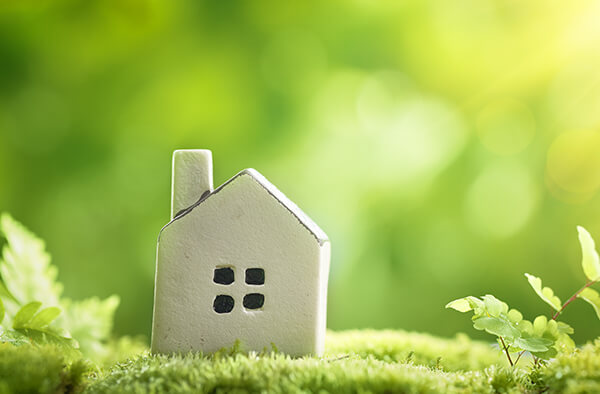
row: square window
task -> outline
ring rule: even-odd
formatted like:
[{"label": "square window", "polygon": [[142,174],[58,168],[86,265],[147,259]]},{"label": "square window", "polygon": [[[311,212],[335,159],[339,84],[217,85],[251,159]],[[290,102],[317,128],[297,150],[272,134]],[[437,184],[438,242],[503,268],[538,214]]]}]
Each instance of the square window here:
[{"label": "square window", "polygon": [[230,313],[233,309],[234,305],[234,300],[231,296],[227,295],[217,295],[213,303],[213,307],[214,311],[220,314],[226,313]]},{"label": "square window", "polygon": [[243,302],[243,306],[247,309],[259,309],[263,307],[264,303],[264,298],[265,298],[263,294],[256,293],[252,293],[244,296]]},{"label": "square window", "polygon": [[263,269],[261,268],[250,268],[245,270],[245,280],[246,284],[255,285],[263,285],[265,282],[265,273]]},{"label": "square window", "polygon": [[219,284],[228,285],[234,282],[234,272],[232,268],[230,267],[226,267],[222,268],[216,268],[214,271],[214,275],[213,280],[214,282]]}]

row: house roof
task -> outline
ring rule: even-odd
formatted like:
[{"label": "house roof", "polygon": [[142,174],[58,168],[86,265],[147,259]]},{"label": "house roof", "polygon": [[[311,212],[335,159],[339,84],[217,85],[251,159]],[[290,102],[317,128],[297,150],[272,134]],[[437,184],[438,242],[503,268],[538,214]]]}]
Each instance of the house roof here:
[{"label": "house roof", "polygon": [[243,169],[227,181],[215,189],[211,192],[205,192],[198,201],[189,207],[177,213],[173,219],[168,224],[163,227],[163,229],[170,225],[177,220],[192,212],[194,209],[212,196],[218,193],[240,177],[246,175],[252,178],[263,187],[265,191],[278,201],[284,207],[298,220],[300,224],[304,227],[313,235],[320,245],[329,241],[327,236],[314,221],[307,216],[299,207],[282,193],[277,187],[267,180],[264,176],[254,169]]}]

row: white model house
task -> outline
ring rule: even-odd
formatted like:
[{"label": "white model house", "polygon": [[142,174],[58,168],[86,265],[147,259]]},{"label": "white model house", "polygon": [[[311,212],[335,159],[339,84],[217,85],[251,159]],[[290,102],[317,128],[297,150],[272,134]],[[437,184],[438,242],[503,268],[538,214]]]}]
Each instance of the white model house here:
[{"label": "white model house", "polygon": [[211,152],[207,150],[179,150],[174,152],[173,161],[171,221],[161,230],[158,241],[152,338],[152,353],[165,353],[199,351],[210,353],[224,347],[230,347],[239,339],[245,350],[271,349],[272,343],[282,352],[295,356],[310,354],[319,355],[323,350],[326,325],[326,303],[330,253],[330,244],[324,232],[292,202],[253,168],[244,170],[213,190]]}]

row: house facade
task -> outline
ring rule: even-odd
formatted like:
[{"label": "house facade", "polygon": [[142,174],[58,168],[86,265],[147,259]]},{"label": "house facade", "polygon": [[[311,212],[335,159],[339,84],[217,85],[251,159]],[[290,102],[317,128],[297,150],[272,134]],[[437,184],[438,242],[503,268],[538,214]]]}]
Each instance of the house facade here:
[{"label": "house facade", "polygon": [[258,172],[251,169],[243,170],[215,190],[212,186],[212,163],[210,151],[202,150],[175,151],[173,159],[172,219],[160,232],[157,251],[152,347],[153,353],[165,353],[199,351],[210,353],[224,347],[230,347],[239,339],[243,349],[261,351],[275,345],[280,351],[295,356],[310,354],[319,355],[323,350],[326,324],[326,303],[330,253],[330,243],[325,233],[292,202]]}]

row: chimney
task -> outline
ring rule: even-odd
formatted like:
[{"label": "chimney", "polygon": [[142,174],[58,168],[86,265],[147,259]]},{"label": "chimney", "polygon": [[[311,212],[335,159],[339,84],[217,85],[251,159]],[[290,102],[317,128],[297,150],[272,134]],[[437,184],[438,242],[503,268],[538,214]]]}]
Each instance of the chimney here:
[{"label": "chimney", "polygon": [[199,200],[202,195],[207,191],[212,192],[213,188],[212,156],[211,150],[191,149],[189,150],[177,150],[173,152],[172,171],[172,187],[171,210],[171,218],[173,218],[182,210],[187,208]]}]

